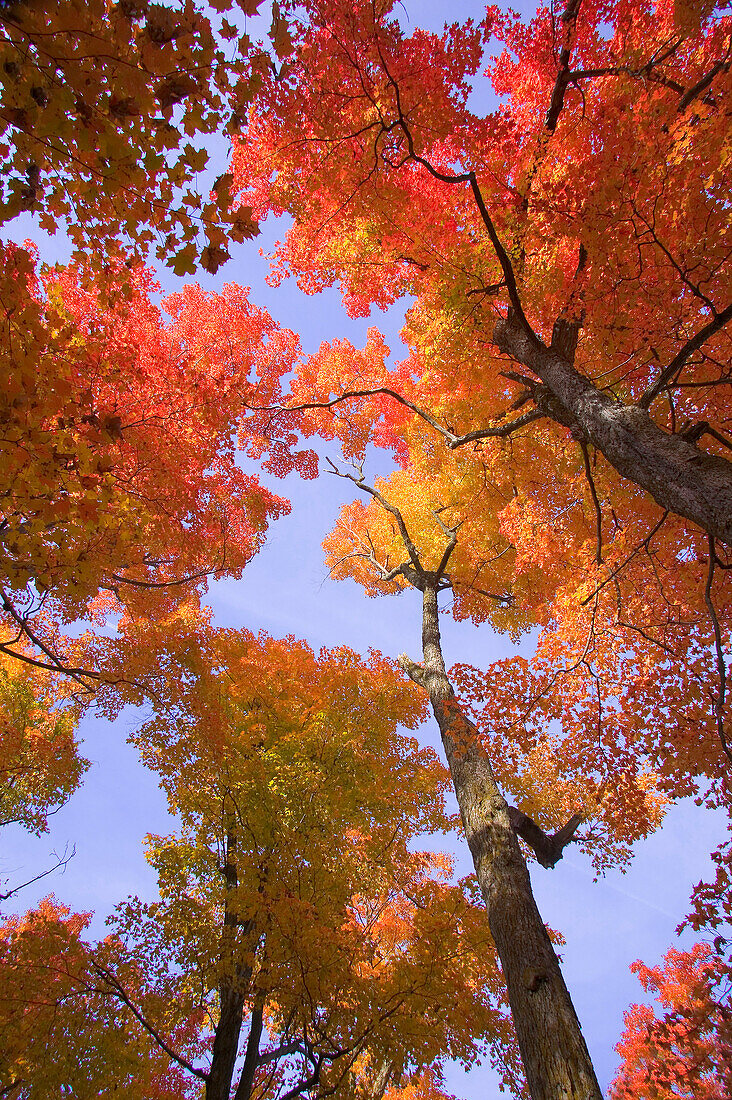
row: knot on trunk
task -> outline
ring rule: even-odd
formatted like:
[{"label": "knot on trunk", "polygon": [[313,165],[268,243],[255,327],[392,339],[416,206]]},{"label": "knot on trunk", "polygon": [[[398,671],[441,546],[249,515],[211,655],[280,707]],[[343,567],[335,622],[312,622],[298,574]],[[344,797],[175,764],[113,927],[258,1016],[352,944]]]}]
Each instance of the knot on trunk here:
[{"label": "knot on trunk", "polygon": [[543,983],[549,981],[549,975],[543,968],[532,966],[527,966],[524,970],[522,976],[522,981],[525,987],[531,992],[537,992]]},{"label": "knot on trunk", "polygon": [[[530,396],[539,412],[558,423],[570,429],[575,440],[585,440],[586,433],[573,413],[557,398],[548,385],[538,380],[524,379],[527,389],[526,397]],[[534,370],[527,357],[527,341],[526,332],[510,312],[508,317],[497,322],[493,332],[493,340],[499,350]],[[560,318],[555,324],[552,342],[550,350],[569,362],[573,363],[580,324]]]},{"label": "knot on trunk", "polygon": [[580,320],[571,320],[561,317],[554,322],[551,344],[551,349],[568,361],[573,364],[575,360],[575,356],[581,324]]},{"label": "knot on trunk", "polygon": [[524,342],[525,333],[523,328],[513,315],[513,311],[509,310],[507,317],[499,319],[493,329],[493,341],[500,351],[516,357],[515,348],[517,341]]}]

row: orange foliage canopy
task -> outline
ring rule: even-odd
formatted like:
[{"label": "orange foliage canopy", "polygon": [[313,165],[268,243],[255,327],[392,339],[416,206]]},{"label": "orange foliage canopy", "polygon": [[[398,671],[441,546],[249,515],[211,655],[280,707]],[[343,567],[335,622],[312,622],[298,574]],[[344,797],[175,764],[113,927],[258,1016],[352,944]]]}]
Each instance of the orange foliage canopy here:
[{"label": "orange foliage canopy", "polygon": [[[662,966],[650,968],[637,961],[633,966],[646,992],[655,992],[664,1012],[662,1017],[657,1016],[650,1005],[634,1005],[625,1015],[626,1029],[617,1049],[624,1060],[609,1093],[612,1100],[668,1100],[675,1097],[691,1100],[728,1100],[732,1094],[732,1012],[730,1004],[732,969],[723,954],[702,941],[688,951],[669,950]],[[718,939],[715,947],[724,947],[724,940]]]},{"label": "orange foliage canopy", "polygon": [[[11,917],[0,925],[0,1027],[4,1039],[0,1053],[0,1087],[7,1096],[51,1100],[69,1089],[86,1100],[115,1089],[136,1100],[173,1100],[196,1095],[186,1090],[186,1078],[156,1046],[147,1032],[132,1015],[122,1016],[119,1003],[102,977],[107,965],[119,965],[121,944],[111,936],[93,951],[82,937],[91,915],[71,913],[51,897],[23,917]],[[140,975],[133,965],[119,967],[131,995],[137,994]],[[182,1028],[177,1040],[184,1042]]]},{"label": "orange foliage canopy", "polygon": [[236,461],[238,444],[259,456],[266,450],[274,467],[311,473],[311,456],[290,453],[292,437],[282,440],[251,427],[242,435],[237,427],[243,400],[269,404],[280,398],[279,380],[298,352],[297,339],[248,302],[245,290],[231,285],[215,296],[192,286],[164,301],[169,320],[150,299],[157,286],[144,268],[111,267],[102,296],[80,268],[50,271],[40,281],[28,252],[9,245],[4,252],[0,298],[5,306],[0,351],[0,447],[2,451],[2,650],[26,660],[29,654],[17,641],[33,642],[35,658],[52,667],[75,668],[71,644],[58,637],[59,629],[76,619],[112,611],[151,614],[204,587],[207,575],[237,575],[259,548],[269,522],[290,508],[286,501],[268,491]]},{"label": "orange foliage canopy", "polygon": [[[728,110],[730,19],[699,5],[629,0],[569,2],[564,13],[542,7],[528,24],[490,7],[481,24],[454,24],[441,35],[401,30],[395,5],[312,0],[295,28],[293,51],[280,78],[265,81],[231,161],[236,185],[257,214],[289,212],[294,223],[274,255],[274,281],[292,274],[309,293],[338,281],[353,316],[411,295],[404,331],[409,357],[393,368],[376,329],[362,351],[343,342],[326,345],[301,368],[290,399],[309,430],[340,439],[348,456],[359,458],[368,442],[391,447],[404,468],[380,488],[402,510],[422,559],[436,569],[445,545],[444,523],[458,532],[450,569],[454,614],[518,634],[531,626],[540,630],[536,659],[456,673],[503,768],[501,778],[526,810],[552,826],[570,806],[599,820],[598,866],[627,854],[627,845],[659,823],[664,798],[693,794],[727,806],[730,732],[726,679],[731,597],[728,551],[732,466],[728,460],[730,318]],[[383,579],[406,557],[392,519],[373,502],[348,506],[326,548],[335,576],[353,576],[373,594],[402,583]],[[715,516],[690,506],[691,498],[708,500]]]},{"label": "orange foliage canopy", "polygon": [[[22,1049],[33,1060],[45,1018],[31,1010],[35,980],[50,970],[55,980],[44,990],[43,1005],[59,1002],[56,1028],[71,1027],[75,1014],[88,1013],[89,1023],[79,1027],[92,1068],[109,1055],[115,1073],[119,1028],[131,1029],[131,1058],[141,1019],[145,1040],[158,1048],[149,1072],[168,1061],[184,1084],[181,1095],[194,1095],[205,1080],[208,1094],[228,1097],[250,1065],[254,1095],[276,1097],[309,1081],[313,1091],[336,1088],[367,1097],[378,1079],[403,1086],[426,1066],[432,1069],[413,1094],[439,1097],[439,1069],[446,1056],[471,1064],[486,1048],[516,1093],[522,1087],[500,976],[481,907],[472,900],[468,884],[450,885],[450,860],[418,849],[420,834],[449,828],[442,803],[446,775],[434,755],[397,728],[415,726],[424,713],[421,695],[378,653],[365,660],[345,647],[316,655],[302,642],[213,628],[190,606],[160,623],[129,626],[120,642],[139,654],[135,673],[154,701],[153,717],[132,736],[146,764],[158,773],[179,827],[170,835],[149,837],[148,856],[158,875],[160,900],[149,905],[130,898],[114,919],[116,935],[92,950],[77,941],[83,918],[67,918],[48,906],[21,921],[5,929],[5,965],[13,980],[0,1007],[12,1025],[5,1074],[23,1078]],[[54,1070],[55,1085],[73,1084],[73,1064],[62,1058]],[[219,1072],[227,1050],[231,1060],[224,1086]],[[71,941],[63,953],[56,942],[65,936]]]}]

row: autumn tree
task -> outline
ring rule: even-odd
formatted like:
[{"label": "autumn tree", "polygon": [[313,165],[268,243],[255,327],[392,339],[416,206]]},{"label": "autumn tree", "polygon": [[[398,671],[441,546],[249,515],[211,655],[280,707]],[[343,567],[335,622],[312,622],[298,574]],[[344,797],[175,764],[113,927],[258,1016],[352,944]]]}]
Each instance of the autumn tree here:
[{"label": "autumn tree", "polygon": [[[402,512],[378,487],[369,485],[362,476],[346,475],[372,499],[378,523],[371,526],[367,509],[346,509],[348,519],[341,516],[336,534],[325,542],[330,566],[338,575],[348,576],[352,561],[361,572],[364,562],[379,586],[387,589],[397,581],[417,589],[422,595],[422,664],[418,664],[403,653],[399,662],[409,677],[427,693],[441,737],[491,931],[501,964],[531,1097],[600,1097],[600,1090],[578,1020],[553,947],[535,903],[525,859],[519,841],[520,836],[546,868],[555,866],[586,815],[581,808],[550,835],[527,813],[507,803],[499,787],[483,737],[457,699],[446,670],[440,635],[438,594],[451,586],[450,561],[458,543],[458,527],[449,527],[436,508],[431,515],[442,540],[440,548],[418,549]],[[430,506],[423,496],[418,503],[418,511]],[[386,533],[390,548],[384,548],[382,535]],[[359,522],[353,523],[354,511],[360,511]],[[387,518],[380,532],[378,519]]]},{"label": "autumn tree", "polygon": [[[389,3],[357,5],[310,2],[284,73],[267,81],[232,160],[236,184],[259,215],[290,210],[296,221],[276,256],[278,275],[295,274],[309,291],[340,280],[349,310],[357,315],[411,293],[417,300],[405,329],[420,394],[452,448],[483,438],[507,437],[527,424],[547,419],[555,437],[571,437],[601,454],[613,471],[649,492],[662,508],[689,518],[714,538],[729,542],[729,462],[714,452],[724,427],[723,370],[732,306],[726,299],[725,125],[724,88],[729,66],[729,20],[695,6],[617,2],[608,7],[575,0],[561,13],[543,7],[528,25],[491,7],[481,24],[453,25],[442,37],[419,30],[408,38],[400,30]],[[504,47],[487,71],[501,106],[483,118],[467,109],[467,94],[490,37]],[[530,406],[512,426],[510,400]],[[592,379],[594,363],[601,363],[601,387]],[[708,437],[711,454],[695,445]],[[470,431],[448,426],[468,420]]]},{"label": "autumn tree", "polygon": [[[729,805],[727,671],[732,486],[728,450],[729,340],[727,110],[731,21],[706,4],[570,0],[563,11],[543,7],[529,23],[491,7],[480,24],[455,25],[441,35],[402,32],[389,1],[312,0],[274,7],[271,57],[238,39],[246,58],[227,71],[208,22],[189,4],[180,14],[160,5],[91,6],[77,35],[29,3],[7,7],[3,103],[10,138],[7,217],[32,204],[51,228],[70,213],[77,241],[126,234],[137,254],[127,268],[122,254],[96,289],[78,267],[37,285],[29,257],[11,252],[6,313],[9,390],[7,449],[14,466],[5,493],[7,652],[19,656],[22,638],[35,645],[36,660],[88,680],[116,679],[120,699],[144,669],[127,645],[142,618],[160,622],[211,573],[239,572],[281,503],[243,480],[231,453],[239,411],[253,413],[239,437],[282,472],[294,464],[311,474],[311,457],[290,454],[297,431],[338,439],[358,464],[368,443],[390,447],[405,470],[378,487],[355,475],[372,506],[347,509],[329,546],[332,569],[379,591],[415,586],[423,597],[423,665],[405,658],[402,667],[431,696],[504,971],[532,1095],[599,1096],[576,1017],[531,893],[519,836],[544,865],[554,865],[569,839],[579,838],[602,870],[659,822],[665,799],[693,793],[711,805]],[[295,342],[260,318],[243,333],[236,316],[254,317],[238,290],[210,298],[193,289],[174,301],[171,324],[156,319],[138,257],[154,243],[178,272],[219,266],[227,247],[270,212],[291,214],[293,226],[275,255],[274,281],[291,274],[310,292],[339,281],[353,316],[408,298],[406,362],[393,366],[378,332],[361,351],[337,340],[300,364],[289,400],[283,402],[278,379],[294,365]],[[513,633],[539,628],[536,657],[447,674],[439,640],[438,594],[450,588],[454,613]],[[180,136],[219,127],[235,80],[232,132],[256,93],[244,135],[208,203],[177,189],[204,161]],[[122,614],[120,649],[92,637],[82,649],[59,635],[70,618]],[[495,103],[482,115],[467,97],[485,62]],[[45,86],[61,75],[72,122],[55,121]],[[285,348],[249,381],[264,343]],[[99,118],[85,116],[86,84],[99,92]],[[35,361],[49,380],[41,394],[26,380]],[[238,1018],[241,989],[220,986]],[[208,243],[196,244],[198,207]],[[131,152],[113,142],[117,122]],[[223,1026],[221,1042],[231,1054],[231,1029]],[[99,391],[83,382],[89,363]]]},{"label": "autumn tree", "polygon": [[[732,485],[726,433],[730,306],[726,99],[730,52],[730,19],[694,5],[570,2],[563,12],[543,7],[529,23],[491,7],[481,24],[455,24],[441,35],[402,32],[389,3],[312,2],[298,7],[291,54],[281,72],[265,81],[231,161],[236,186],[257,217],[288,212],[294,223],[274,255],[274,281],[293,274],[309,293],[338,282],[352,316],[411,297],[404,330],[409,358],[391,369],[383,340],[373,331],[363,352],[336,341],[303,364],[282,422],[306,415],[305,430],[340,440],[357,463],[369,441],[389,446],[408,470],[381,489],[353,477],[375,502],[367,517],[352,508],[341,519],[329,560],[337,572],[359,576],[371,589],[410,583],[424,593],[423,666],[406,661],[405,669],[430,691],[504,968],[532,1095],[599,1095],[568,997],[542,936],[515,835],[528,839],[543,862],[552,862],[549,821],[565,840],[566,805],[617,826],[627,845],[659,822],[665,797],[694,793],[717,806],[729,804],[726,694]],[[437,593],[450,587],[456,614],[518,632],[533,624],[541,629],[536,660],[459,673],[481,728],[457,705],[439,647]],[[532,972],[551,976],[522,986],[515,927],[526,927],[510,909],[517,897],[534,933]],[[481,116],[467,97],[491,39],[499,46],[486,71],[499,104]],[[512,820],[491,768],[509,748],[501,779],[523,800]],[[395,504],[407,481],[409,516]]]},{"label": "autumn tree", "polygon": [[[3,652],[67,671],[89,688],[96,674],[61,636],[68,621],[118,612],[135,601],[118,599],[120,586],[138,597],[189,592],[209,575],[236,574],[259,545],[268,520],[286,506],[242,474],[232,459],[239,404],[250,370],[260,372],[257,389],[274,396],[278,373],[290,369],[296,343],[234,290],[227,297],[239,320],[229,325],[193,291],[170,307],[186,319],[167,328],[149,298],[158,288],[140,262],[152,253],[180,274],[216,270],[228,256],[227,246],[257,232],[249,212],[231,205],[230,175],[206,179],[207,143],[237,132],[245,108],[271,61],[246,33],[247,17],[257,12],[258,0],[220,1],[206,12],[194,3],[95,2],[44,5],[18,0],[0,10],[0,157],[3,161],[0,224],[29,211],[46,232],[64,231],[73,242],[75,267],[38,275],[33,250],[3,245],[0,438],[3,452],[2,585]],[[268,42],[276,52],[287,41],[283,20],[275,10]],[[230,343],[230,327],[237,332],[235,352]]]},{"label": "autumn tree", "polygon": [[[138,653],[147,654],[155,714],[134,736],[146,764],[159,774],[179,829],[171,836],[149,838],[149,857],[159,876],[160,901],[147,905],[133,898],[118,909],[113,937],[86,951],[84,982],[70,950],[62,972],[71,1012],[89,1011],[90,1058],[100,1058],[108,1041],[93,998],[106,993],[106,1008],[157,1049],[152,1067],[167,1059],[184,1095],[228,1098],[340,1095],[380,1099],[390,1083],[403,1090],[429,1066],[435,1089],[446,1055],[470,1064],[487,1047],[516,1093],[521,1089],[508,1018],[484,920],[465,885],[450,884],[449,860],[413,849],[419,833],[448,828],[442,805],[445,776],[434,755],[397,730],[398,722],[412,727],[422,716],[421,699],[388,662],[374,652],[368,662],[345,648],[315,656],[304,643],[212,628],[191,610],[159,626],[138,627]],[[33,1021],[17,1007],[15,1017],[35,1037]],[[59,966],[47,943],[45,967]],[[15,924],[9,940],[19,949]]]}]

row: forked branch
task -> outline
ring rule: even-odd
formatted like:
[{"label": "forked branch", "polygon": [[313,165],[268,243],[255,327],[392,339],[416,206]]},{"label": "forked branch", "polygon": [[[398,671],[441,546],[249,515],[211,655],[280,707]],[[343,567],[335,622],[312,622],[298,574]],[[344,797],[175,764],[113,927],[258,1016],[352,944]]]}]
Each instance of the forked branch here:
[{"label": "forked branch", "polygon": [[526,814],[509,804],[508,813],[512,828],[529,846],[534,852],[539,863],[546,868],[553,868],[563,855],[564,848],[574,839],[576,831],[584,819],[582,814],[575,813],[563,827],[553,834],[548,834]]}]

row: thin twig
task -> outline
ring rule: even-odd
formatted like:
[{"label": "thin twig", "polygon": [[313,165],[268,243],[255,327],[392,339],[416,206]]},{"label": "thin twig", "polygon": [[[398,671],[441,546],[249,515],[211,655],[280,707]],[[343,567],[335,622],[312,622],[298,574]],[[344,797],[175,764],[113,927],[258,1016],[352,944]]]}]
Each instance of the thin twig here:
[{"label": "thin twig", "polygon": [[408,553],[415,572],[420,578],[425,574],[416,548],[410,536],[404,520],[400,511],[372,486],[368,485],[361,470],[358,477],[342,471],[328,458],[327,460],[333,474],[353,482],[359,490],[374,497],[382,507],[386,511],[393,516],[397,524],[401,538]]},{"label": "thin twig", "polygon": [[69,861],[73,858],[76,853],[76,847],[73,846],[71,852],[67,856],[68,844],[64,850],[63,856],[59,857],[55,850],[53,853],[57,861],[53,866],[40,873],[23,883],[4,893],[0,893],[0,901],[5,901],[29,885],[42,879],[58,870],[60,868],[65,868]]},{"label": "thin twig", "polygon": [[724,327],[732,318],[732,302],[723,310],[715,313],[712,320],[684,345],[673,359],[661,373],[655,383],[650,386],[638,401],[638,406],[647,409],[662,391],[680,372],[691,354],[700,349],[709,338]]},{"label": "thin twig", "polygon": [[596,560],[598,565],[602,564],[602,513],[600,504],[590,465],[587,445],[583,440],[580,444],[583,457],[585,472],[589,486],[596,514],[596,525],[597,539]]}]

